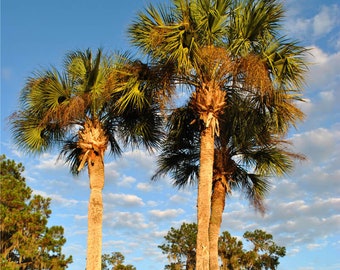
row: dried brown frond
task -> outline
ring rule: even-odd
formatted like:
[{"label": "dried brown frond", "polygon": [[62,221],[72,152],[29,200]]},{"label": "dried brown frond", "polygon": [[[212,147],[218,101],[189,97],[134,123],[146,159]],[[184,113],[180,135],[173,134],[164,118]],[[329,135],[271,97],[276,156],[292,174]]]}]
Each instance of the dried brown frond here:
[{"label": "dried brown frond", "polygon": [[248,54],[248,55],[240,58],[236,61],[234,77],[238,78],[242,82],[242,87],[250,91],[259,93],[261,96],[268,95],[270,96],[273,92],[274,88],[271,80],[269,74],[268,69],[265,63],[261,60],[259,56],[252,54]]},{"label": "dried brown frond", "polygon": [[72,124],[76,121],[84,118],[85,113],[88,102],[88,95],[83,95],[82,97],[78,96],[72,97],[69,101],[65,101],[58,106],[54,109],[47,112],[39,125],[45,126],[46,125],[57,125],[61,127],[65,127]]},{"label": "dried brown frond", "polygon": [[233,67],[234,63],[230,57],[226,49],[218,47],[211,46],[205,47],[200,50],[201,65],[199,69],[202,69],[202,76],[206,76],[205,80],[214,80],[221,85],[225,83],[224,78],[226,78],[228,74],[231,74],[234,68]]},{"label": "dried brown frond", "polygon": [[175,98],[176,92],[176,88],[175,79],[173,75],[174,73],[174,65],[169,62],[165,64],[155,65],[150,68],[150,72],[148,75],[148,79],[153,89],[154,97],[156,101],[159,105],[162,112],[167,108],[175,105],[172,103]]}]

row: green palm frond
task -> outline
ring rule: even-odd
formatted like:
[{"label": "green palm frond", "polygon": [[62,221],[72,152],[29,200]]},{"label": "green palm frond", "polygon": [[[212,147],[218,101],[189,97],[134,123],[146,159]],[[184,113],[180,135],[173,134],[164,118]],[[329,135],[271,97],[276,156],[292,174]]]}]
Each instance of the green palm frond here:
[{"label": "green palm frond", "polygon": [[80,165],[82,159],[81,158],[83,154],[83,153],[82,149],[78,147],[78,140],[77,136],[74,136],[74,137],[64,142],[62,150],[60,153],[59,158],[65,158],[65,163],[69,164],[70,170],[73,175],[78,175],[80,171],[78,169]]},{"label": "green palm frond", "polygon": [[287,89],[299,89],[302,87],[304,80],[304,76],[308,70],[308,63],[306,59],[309,50],[299,45],[297,41],[291,41],[286,38],[282,37],[278,39],[270,39],[268,43],[264,43],[263,56],[268,66],[273,77],[274,83],[278,84],[278,86]]},{"label": "green palm frond", "polygon": [[202,36],[203,40],[200,40],[200,47],[209,47],[212,45],[218,46],[218,47],[222,45],[222,41],[226,35],[227,27],[228,17],[230,13],[230,7],[231,1],[193,1],[190,6],[193,14],[192,17],[194,18],[197,30],[196,31],[198,32],[196,36]]},{"label": "green palm frond", "polygon": [[173,180],[173,184],[178,187],[181,188],[189,184],[193,184],[197,181],[199,157],[199,135],[198,131],[200,125],[199,121],[193,121],[196,117],[190,107],[181,107],[183,108],[178,108],[170,115],[167,127],[168,134],[163,143],[162,151],[157,160],[158,167],[156,172],[152,179],[156,180],[169,173]]},{"label": "green palm frond", "polygon": [[262,214],[265,212],[265,208],[264,201],[265,197],[269,191],[271,185],[270,184],[268,180],[264,177],[263,176],[249,173],[247,175],[247,181],[243,182],[239,180],[241,183],[240,188],[241,186],[241,190],[243,190],[246,197],[252,204],[256,210],[259,210]]},{"label": "green palm frond", "polygon": [[280,28],[280,23],[283,17],[284,10],[282,4],[276,0],[263,1],[243,0],[235,1],[233,9],[231,13],[231,19],[228,26],[228,41],[227,46],[231,53],[235,55],[244,55],[252,51],[257,51],[259,44],[267,39],[277,35],[277,33]]},{"label": "green palm frond", "polygon": [[52,68],[51,70],[42,71],[38,71],[34,73],[34,77],[30,77],[21,93],[20,99],[21,103],[24,108],[29,108],[38,112],[44,111],[53,110],[60,104],[69,98],[71,93],[70,92],[71,87],[70,83],[66,77],[59,73],[56,69]]},{"label": "green palm frond", "polygon": [[195,44],[193,35],[194,31],[190,27],[191,20],[190,17],[189,5],[184,1],[176,1],[173,9],[167,8],[160,6],[157,8],[151,5],[145,10],[145,13],[139,13],[138,17],[129,29],[129,32],[132,43],[138,46],[147,54],[151,54],[154,58],[164,60],[167,62],[175,62],[179,70],[188,70],[192,67],[189,59],[190,55],[194,55],[197,48]]},{"label": "green palm frond", "polygon": [[62,129],[58,124],[41,125],[40,117],[34,111],[34,113],[28,110],[24,111],[19,111],[15,113],[12,117],[12,125],[11,130],[13,134],[14,139],[19,147],[26,152],[31,153],[41,153],[52,147],[52,144],[59,144],[62,140],[65,135],[66,131],[63,127]]},{"label": "green palm frond", "polygon": [[69,76],[73,83],[74,94],[79,95],[87,95],[91,101],[91,103],[89,107],[91,115],[98,118],[101,111],[110,97],[110,89],[107,84],[108,78],[112,68],[111,58],[102,55],[102,49],[98,49],[97,53],[93,59],[92,53],[89,49],[84,52],[80,51],[72,52],[67,55],[64,62],[65,70],[67,70]]},{"label": "green palm frond", "polygon": [[163,136],[163,123],[162,118],[159,113],[159,109],[157,107],[149,106],[145,106],[142,110],[137,109],[131,110],[124,112],[123,117],[124,118],[121,122],[119,129],[120,129],[121,138],[125,145],[130,145],[133,147],[137,147],[142,145],[152,152],[155,148],[159,148],[162,136]]},{"label": "green palm frond", "polygon": [[144,63],[131,57],[129,53],[115,54],[114,66],[110,75],[110,84],[113,85],[112,95],[116,100],[116,110],[119,115],[131,108],[141,111],[144,106],[150,107],[152,103],[157,103],[161,109],[166,108],[171,102],[173,98],[175,90],[175,78],[173,75],[173,65],[160,62],[156,64],[150,63]]},{"label": "green palm frond", "polygon": [[122,113],[130,108],[136,109],[140,111],[142,110],[144,106],[149,106],[149,97],[147,92],[148,88],[147,82],[149,69],[147,65],[143,64],[142,62],[133,60],[128,54],[116,54],[114,66],[110,75],[110,82],[112,85],[112,95],[116,100],[116,109],[119,114],[123,114]]}]

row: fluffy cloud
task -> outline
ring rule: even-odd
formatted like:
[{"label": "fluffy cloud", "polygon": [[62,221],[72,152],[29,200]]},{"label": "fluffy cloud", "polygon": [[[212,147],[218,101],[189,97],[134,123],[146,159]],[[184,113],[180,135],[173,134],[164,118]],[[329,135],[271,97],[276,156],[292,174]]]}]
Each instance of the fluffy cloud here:
[{"label": "fluffy cloud", "polygon": [[[312,64],[310,66],[310,70],[307,75],[307,83],[308,89],[313,90],[324,91],[328,91],[336,89],[338,87],[338,83],[340,79],[339,75],[340,51],[332,53],[327,53],[318,47],[314,46],[310,48],[310,56],[309,60]],[[328,79],[332,77],[332,80]]]},{"label": "fluffy cloud", "polygon": [[59,194],[48,193],[44,191],[39,190],[35,190],[34,189],[33,194],[42,196],[42,197],[46,198],[48,197],[52,199],[52,203],[60,206],[70,208],[70,207],[74,207],[75,205],[79,205],[79,203],[85,203],[74,199],[70,199],[66,198]]},{"label": "fluffy cloud", "polygon": [[175,209],[159,210],[150,210],[149,213],[150,215],[158,220],[169,219],[173,218],[177,218],[180,215],[184,213],[184,210],[180,208],[179,209]]},{"label": "fluffy cloud", "polygon": [[123,176],[121,181],[118,182],[118,186],[127,187],[131,187],[131,186],[135,181],[136,183],[136,179],[134,177],[130,176]]},{"label": "fluffy cloud", "polygon": [[137,189],[144,192],[149,192],[154,189],[154,186],[149,183],[138,183],[137,185]]},{"label": "fluffy cloud", "polygon": [[317,36],[323,35],[328,33],[332,31],[339,23],[339,19],[340,13],[339,8],[336,4],[331,6],[322,6],[320,12],[314,16],[312,20],[313,24],[312,23],[313,29],[313,34]]},{"label": "fluffy cloud", "polygon": [[309,39],[311,38],[316,39],[326,35],[330,33],[337,28],[340,22],[339,18],[340,12],[339,6],[335,4],[331,5],[325,5],[321,6],[317,13],[313,16],[309,17],[301,17],[298,10],[304,8],[297,1],[293,1],[290,3],[291,7],[289,15],[287,19],[287,23],[286,28],[290,34],[297,37],[301,40],[302,39]]},{"label": "fluffy cloud", "polygon": [[46,170],[50,171],[59,170],[67,170],[67,166],[66,166],[64,161],[60,159],[58,159],[58,155],[52,155],[49,153],[45,153],[40,156],[39,157],[39,163],[35,164],[34,168],[41,170]]},{"label": "fluffy cloud", "polygon": [[131,232],[136,229],[141,230],[149,228],[151,225],[146,222],[145,219],[144,215],[142,213],[130,212],[113,212],[104,216],[104,222],[107,226],[108,230],[113,229],[130,230],[130,233]]},{"label": "fluffy cloud", "polygon": [[323,128],[317,128],[317,129],[294,135],[292,139],[294,146],[297,150],[297,151],[302,153],[307,156],[308,160],[314,163],[322,162],[330,158],[334,155],[336,155],[335,151],[338,147],[340,142],[339,141],[340,130],[331,130]]},{"label": "fluffy cloud", "polygon": [[135,195],[129,194],[121,194],[123,193],[117,194],[109,193],[104,196],[105,202],[110,205],[121,206],[127,207],[144,206],[145,204],[143,201],[143,199]]},{"label": "fluffy cloud", "polygon": [[169,198],[171,202],[178,204],[184,204],[188,203],[188,198],[189,200],[188,196],[184,196],[179,194],[176,194],[174,195]]}]

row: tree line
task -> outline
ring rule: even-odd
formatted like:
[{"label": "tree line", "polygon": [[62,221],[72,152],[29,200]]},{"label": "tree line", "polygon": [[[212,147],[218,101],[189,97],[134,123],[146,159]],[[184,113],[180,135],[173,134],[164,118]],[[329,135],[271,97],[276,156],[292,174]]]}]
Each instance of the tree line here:
[{"label": "tree line", "polygon": [[[278,246],[273,240],[273,236],[262,230],[257,230],[251,231],[247,231],[243,234],[243,238],[252,245],[250,250],[245,249],[242,241],[236,237],[231,236],[228,231],[221,232],[218,242],[219,270],[256,270],[267,269],[276,270],[279,264],[279,258],[285,256],[286,252],[285,247]],[[171,264],[166,265],[164,269],[173,270],[196,270],[196,247],[197,223],[183,223],[178,229],[171,227],[170,231],[164,237],[165,243],[158,246],[166,256]]]},{"label": "tree line", "polygon": [[[62,226],[47,227],[47,221],[51,214],[50,205],[51,199],[36,195],[32,195],[32,191],[26,184],[25,179],[22,175],[24,168],[21,163],[17,164],[14,160],[7,159],[5,155],[0,155],[0,162],[1,171],[0,176],[0,219],[1,225],[0,230],[1,244],[0,248],[1,260],[1,269],[65,269],[73,262],[72,256],[66,257],[62,252],[62,248],[66,241],[63,235],[64,231]],[[242,242],[225,231],[220,235],[218,243],[218,252],[221,263],[220,270],[239,269],[253,270],[260,269],[275,269],[279,263],[278,258],[285,256],[285,248],[276,245],[272,240],[272,236],[261,230],[256,230],[252,232],[247,232],[242,236],[253,244],[253,249],[249,251],[244,250]],[[165,243],[158,246],[169,260],[170,264],[165,266],[165,269],[176,270],[186,269],[191,270],[196,269],[196,245],[197,223],[183,223],[179,229],[171,228],[164,237]],[[124,265],[125,256],[119,252],[101,255],[101,269],[124,270],[137,270],[132,264]]]},{"label": "tree line", "polygon": [[[153,179],[169,174],[177,186],[194,183],[198,185],[197,204],[197,221],[196,266],[198,270],[218,270],[218,240],[226,196],[236,189],[240,189],[257,210],[264,211],[264,199],[270,187],[269,178],[291,172],[295,159],[304,159],[301,155],[288,150],[286,137],[289,129],[303,119],[303,114],[296,102],[302,100],[301,95],[307,64],[305,57],[308,51],[297,42],[280,33],[284,11],[282,3],[276,0],[172,0],[167,5],[149,5],[138,14],[127,30],[131,43],[140,51],[141,59],[133,57],[127,52],[119,52],[114,55],[104,55],[100,49],[94,53],[90,50],[70,52],[66,56],[61,71],[54,68],[35,72],[27,81],[21,93],[19,109],[11,116],[13,137],[20,149],[28,153],[42,153],[56,146],[74,175],[86,168],[89,176],[90,192],[88,216],[87,269],[100,269],[102,244],[102,191],[104,184],[104,158],[106,151],[118,158],[126,147],[143,147],[150,151],[159,150],[158,168]],[[188,99],[176,106],[175,94],[181,89],[187,91]]]}]

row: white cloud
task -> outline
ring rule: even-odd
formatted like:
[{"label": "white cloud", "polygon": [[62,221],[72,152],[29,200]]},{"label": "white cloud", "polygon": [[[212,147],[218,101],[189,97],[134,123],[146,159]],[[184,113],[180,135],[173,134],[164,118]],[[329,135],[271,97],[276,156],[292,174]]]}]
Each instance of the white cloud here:
[{"label": "white cloud", "polygon": [[65,207],[72,207],[80,203],[80,202],[74,199],[70,199],[66,198],[59,194],[48,194],[47,192],[39,190],[33,190],[33,194],[35,195],[39,195],[45,198],[49,197],[50,198],[51,198],[53,204],[54,204]]},{"label": "white cloud", "polygon": [[110,204],[118,206],[131,207],[140,206],[144,206],[145,204],[143,201],[143,199],[135,195],[129,194],[122,194],[124,193],[116,194],[110,193],[104,196],[105,200],[108,204]]},{"label": "white cloud", "polygon": [[73,217],[77,220],[85,220],[86,219],[87,221],[87,215],[76,215]]},{"label": "white cloud", "polygon": [[188,198],[178,194],[176,194],[174,195],[169,198],[171,202],[182,204],[180,203],[184,203],[188,201]]},{"label": "white cloud", "polygon": [[314,163],[321,162],[331,158],[336,154],[335,150],[339,150],[339,142],[340,130],[331,130],[323,128],[317,128],[317,129],[294,135],[292,139],[294,146],[297,150],[297,151],[306,155],[308,160]]},{"label": "white cloud", "polygon": [[316,46],[312,46],[314,47],[310,47],[310,52],[312,56],[310,60],[312,64],[310,66],[310,70],[306,76],[308,89],[311,90],[327,91],[338,88],[338,83],[340,80],[339,69],[340,71],[340,51],[334,52],[336,53],[329,54],[325,52],[320,48]]},{"label": "white cloud", "polygon": [[117,182],[120,180],[118,180],[120,176],[119,172],[116,170],[113,162],[109,163],[105,163],[105,178],[106,182]]},{"label": "white cloud", "polygon": [[39,157],[39,163],[35,165],[35,168],[41,170],[50,170],[48,171],[55,170],[61,170],[67,171],[67,165],[65,165],[65,163],[62,159],[58,159],[58,155],[52,155],[49,153],[45,153],[40,156]]},{"label": "white cloud", "polygon": [[147,201],[147,205],[151,207],[155,207],[158,206],[159,203],[155,201],[149,200],[151,201]]},{"label": "white cloud", "polygon": [[[306,40],[304,39],[310,40],[311,38],[316,39],[324,36],[330,33],[337,28],[340,22],[339,18],[340,14],[339,6],[334,4],[335,5],[325,5],[321,6],[319,12],[313,16],[307,17],[302,16],[298,9],[304,7],[299,7],[298,1],[291,1],[292,7],[287,17],[286,25],[287,33],[289,33],[289,36],[294,36],[301,40],[301,39]],[[296,9],[295,12],[293,9]]]},{"label": "white cloud", "polygon": [[134,177],[130,176],[123,176],[122,180],[118,182],[117,186],[118,184],[118,186],[127,187],[131,187],[131,186],[135,181],[136,183],[136,179]]},{"label": "white cloud", "polygon": [[322,6],[321,11],[313,17],[313,34],[317,36],[323,35],[328,33],[332,31],[336,26],[339,22],[339,17],[340,15],[339,8],[336,4],[331,6]]},{"label": "white cloud", "polygon": [[311,250],[320,248],[321,247],[323,246],[321,244],[317,244],[315,243],[313,244],[309,244],[308,243],[307,248]]},{"label": "white cloud", "polygon": [[129,151],[124,153],[123,158],[128,160],[128,162],[129,166],[134,168],[137,169],[137,168],[142,170],[142,172],[146,172],[148,178],[153,173],[154,173],[155,160],[155,156],[145,151],[141,150],[136,150],[132,151]]},{"label": "white cloud", "polygon": [[154,217],[154,218],[161,219],[166,219],[175,218],[184,213],[184,210],[180,208],[178,209],[172,209],[162,210],[151,210],[149,211],[150,215]]},{"label": "white cloud", "polygon": [[142,191],[145,192],[149,192],[153,190],[154,188],[154,186],[149,183],[138,183],[137,185],[137,189]]},{"label": "white cloud", "polygon": [[107,229],[113,228],[114,229],[124,229],[129,230],[136,229],[141,230],[149,228],[151,224],[146,223],[144,217],[142,213],[126,212],[115,212],[104,216],[104,223],[108,225]]}]

